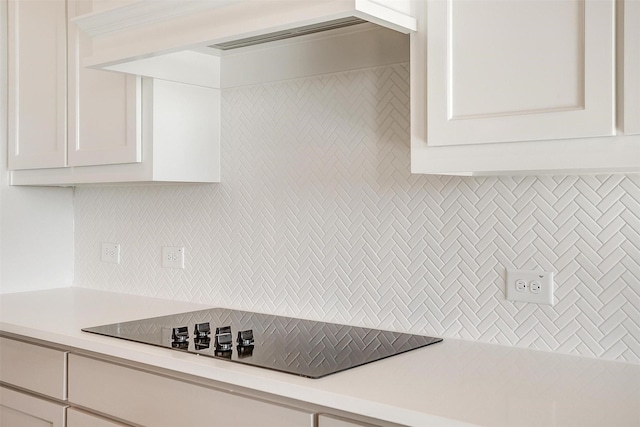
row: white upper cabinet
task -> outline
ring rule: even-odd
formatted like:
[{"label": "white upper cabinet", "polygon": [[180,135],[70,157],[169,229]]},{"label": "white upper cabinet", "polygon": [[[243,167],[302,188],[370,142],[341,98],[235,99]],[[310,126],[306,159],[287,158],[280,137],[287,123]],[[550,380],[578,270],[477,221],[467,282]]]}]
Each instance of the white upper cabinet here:
[{"label": "white upper cabinet", "polygon": [[623,14],[623,51],[622,82],[623,92],[622,96],[624,117],[622,128],[626,134],[640,134],[640,1],[636,0],[626,0],[620,3]]},{"label": "white upper cabinet", "polygon": [[[82,66],[82,58],[91,54],[91,40],[71,23],[68,30],[69,90],[68,94],[69,112],[69,121],[68,166],[100,165],[124,163],[141,162],[141,150],[140,79],[135,76],[86,68]],[[68,0],[69,19],[92,12],[91,2]]]},{"label": "white upper cabinet", "polygon": [[[401,54],[409,32],[411,59],[411,169],[413,173],[467,175],[640,172],[640,0],[236,0],[214,0],[181,2],[149,0],[68,0],[68,40],[64,30],[66,8],[61,0],[9,1],[9,161],[13,185],[72,185],[76,183],[161,181],[180,182],[216,182],[219,178],[219,130],[220,110],[220,89],[399,62],[390,49]],[[178,147],[192,156],[179,167],[175,167]],[[175,92],[183,95],[181,112],[173,98]],[[280,39],[307,33],[298,41]],[[362,21],[373,23],[363,32]],[[330,30],[329,35],[307,34]],[[68,54],[68,71],[63,59]]]},{"label": "white upper cabinet", "polygon": [[8,23],[8,169],[20,169],[62,167],[66,164],[66,7],[64,0],[22,1],[11,0],[7,3]]},{"label": "white upper cabinet", "polygon": [[139,109],[143,162],[102,165],[12,171],[11,178],[11,185],[68,185],[155,182],[207,183],[220,182],[220,90],[148,78],[144,78],[141,82]]},{"label": "white upper cabinet", "polygon": [[427,2],[427,104],[428,142],[434,146],[488,143],[614,135],[614,10],[612,1],[568,0],[514,0],[506,1],[484,0],[434,0]]},{"label": "white upper cabinet", "polygon": [[[634,46],[635,51],[625,55],[625,112],[624,135],[615,128],[623,111],[616,110],[616,23],[615,2],[611,0],[430,0],[414,2],[414,12],[418,18],[418,31],[411,35],[411,158],[413,173],[470,175],[576,173],[617,173],[640,172],[640,138],[629,136],[637,119],[638,82],[639,58],[638,51],[639,25],[631,23],[625,27],[624,40]],[[640,2],[632,0],[630,9],[635,9]]]},{"label": "white upper cabinet", "polygon": [[91,53],[91,40],[72,25],[67,29],[67,21],[75,16],[91,12],[91,1],[46,0],[42,1],[13,0],[8,3],[9,19],[9,91],[10,137],[8,166],[10,170],[50,168],[141,162],[140,78],[129,75],[85,68],[81,66],[81,59]]},{"label": "white upper cabinet", "polygon": [[[9,167],[11,185],[66,185],[110,183],[167,182],[220,182],[220,90],[162,80],[146,79],[135,75],[92,69],[83,66],[84,58],[91,54],[93,42],[72,23],[73,17],[93,12],[91,0],[18,0],[9,2],[8,12],[9,32]],[[101,1],[97,3],[99,12],[130,3]]]}]

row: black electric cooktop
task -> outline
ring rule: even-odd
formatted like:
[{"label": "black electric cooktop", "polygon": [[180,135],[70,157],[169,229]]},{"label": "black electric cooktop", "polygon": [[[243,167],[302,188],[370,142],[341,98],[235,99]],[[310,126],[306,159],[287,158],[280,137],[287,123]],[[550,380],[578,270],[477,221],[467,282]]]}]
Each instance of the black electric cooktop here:
[{"label": "black electric cooktop", "polygon": [[442,341],[438,338],[284,317],[218,308],[87,328],[82,331],[143,343],[293,374],[311,378],[318,378]]}]

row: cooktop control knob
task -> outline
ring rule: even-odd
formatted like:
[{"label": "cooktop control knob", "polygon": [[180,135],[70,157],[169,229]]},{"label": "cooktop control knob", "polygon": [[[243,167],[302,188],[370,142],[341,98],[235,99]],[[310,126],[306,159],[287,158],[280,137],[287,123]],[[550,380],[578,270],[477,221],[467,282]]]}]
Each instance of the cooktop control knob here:
[{"label": "cooktop control knob", "polygon": [[231,326],[227,326],[223,327],[216,328],[215,339],[215,346],[216,350],[221,351],[231,351],[233,347],[233,341],[231,331]]},{"label": "cooktop control knob", "polygon": [[188,341],[189,337],[188,328],[186,326],[182,327],[172,328],[172,341],[175,343],[183,343]]},{"label": "cooktop control knob", "polygon": [[244,346],[237,345],[238,358],[241,359],[248,357],[252,357],[254,349],[254,345]]},{"label": "cooktop control knob", "polygon": [[194,332],[195,338],[203,339],[204,338],[208,338],[210,335],[210,325],[207,321],[206,323],[200,323],[195,325]]},{"label": "cooktop control knob", "polygon": [[199,351],[206,350],[210,348],[210,338],[205,338],[201,339],[194,339],[194,346],[195,350]]},{"label": "cooktop control knob", "polygon": [[253,332],[250,328],[249,330],[241,331],[238,332],[237,341],[238,346],[243,347],[253,346],[254,342]]},{"label": "cooktop control knob", "polygon": [[232,360],[232,351],[230,350],[220,351],[222,350],[216,350],[214,351],[214,355],[215,357],[224,358],[230,360]]},{"label": "cooktop control knob", "polygon": [[209,322],[195,324],[194,330],[194,344],[195,350],[205,350],[209,348],[211,339],[210,336],[210,326]]}]

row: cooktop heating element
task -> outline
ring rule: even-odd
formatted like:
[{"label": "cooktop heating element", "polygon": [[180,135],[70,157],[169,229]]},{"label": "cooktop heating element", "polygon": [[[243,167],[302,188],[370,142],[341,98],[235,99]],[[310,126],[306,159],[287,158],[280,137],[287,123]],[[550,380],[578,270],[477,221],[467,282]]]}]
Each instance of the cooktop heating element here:
[{"label": "cooktop heating element", "polygon": [[168,348],[298,375],[311,378],[318,378],[442,341],[438,338],[284,317],[218,308],[86,328],[82,331]]}]

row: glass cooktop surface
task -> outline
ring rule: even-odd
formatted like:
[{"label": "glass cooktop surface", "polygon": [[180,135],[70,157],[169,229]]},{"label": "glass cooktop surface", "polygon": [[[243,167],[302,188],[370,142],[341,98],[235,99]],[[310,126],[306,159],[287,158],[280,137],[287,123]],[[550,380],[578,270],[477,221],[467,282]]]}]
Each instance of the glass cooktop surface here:
[{"label": "glass cooktop surface", "polygon": [[83,331],[172,349],[312,378],[318,378],[439,342],[439,338],[299,319],[218,308],[204,310],[81,329]]}]

